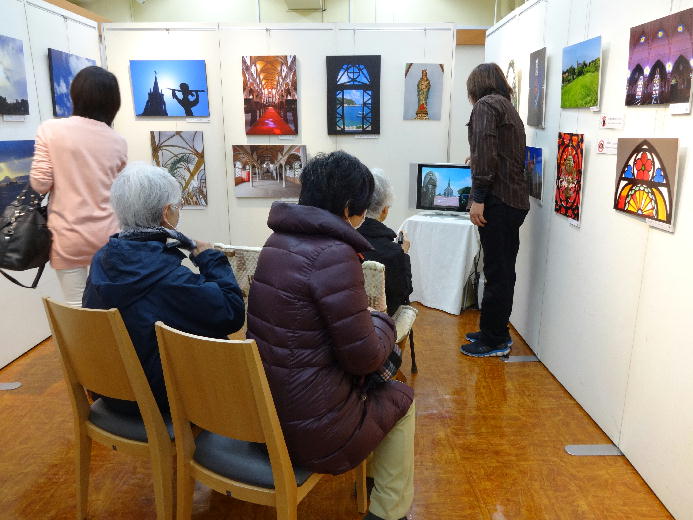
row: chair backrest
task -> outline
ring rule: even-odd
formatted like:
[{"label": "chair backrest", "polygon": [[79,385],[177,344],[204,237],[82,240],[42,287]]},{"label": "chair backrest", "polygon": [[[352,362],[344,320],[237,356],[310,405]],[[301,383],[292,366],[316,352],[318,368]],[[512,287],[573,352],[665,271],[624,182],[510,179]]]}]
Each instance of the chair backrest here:
[{"label": "chair backrest", "polygon": [[56,302],[49,298],[42,298],[54,340],[60,353],[66,378],[70,388],[70,395],[79,417],[84,421],[88,416],[89,407],[84,388],[108,397],[137,401],[147,430],[155,429],[157,438],[162,435],[168,438],[163,421],[138,357],[118,309],[98,310],[75,308]]},{"label": "chair backrest", "polygon": [[206,338],[180,332],[157,321],[156,330],[166,385],[177,438],[179,438],[179,428],[187,433],[190,423],[217,434],[244,441],[270,444],[276,434],[283,439],[272,397],[257,346],[253,340],[236,341]]},{"label": "chair backrest", "polygon": [[368,299],[369,306],[379,311],[385,312],[387,309],[387,305],[385,287],[385,266],[381,263],[374,261],[364,261],[362,266],[364,277],[364,283],[366,292]]},{"label": "chair backrest", "polygon": [[261,247],[230,246],[234,254],[229,260],[240,287],[246,298],[248,295],[250,286],[256,269],[259,256],[262,249]]}]

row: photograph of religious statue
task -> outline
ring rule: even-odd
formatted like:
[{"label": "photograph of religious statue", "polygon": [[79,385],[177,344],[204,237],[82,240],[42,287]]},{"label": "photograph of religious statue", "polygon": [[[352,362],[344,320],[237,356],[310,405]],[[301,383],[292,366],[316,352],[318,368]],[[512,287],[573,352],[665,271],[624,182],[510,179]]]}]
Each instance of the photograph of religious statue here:
[{"label": "photograph of religious statue", "polygon": [[441,115],[443,88],[444,64],[422,63],[406,63],[405,70],[404,120],[441,120]]},{"label": "photograph of religious statue", "polygon": [[545,91],[546,71],[546,49],[545,47],[530,54],[528,105],[527,125],[544,128]]},{"label": "photograph of religious statue", "polygon": [[0,216],[5,209],[19,194],[27,185],[29,181],[29,174],[31,167],[34,151],[34,140],[19,140],[17,141],[0,141]]},{"label": "photograph of religious statue", "polygon": [[242,63],[245,130],[247,135],[296,135],[298,131],[298,105],[296,55],[279,55],[277,56],[242,56]]},{"label": "photograph of religious statue", "polygon": [[204,152],[203,132],[199,131],[150,131],[152,158],[156,165],[165,168],[181,185],[183,206],[187,208],[203,208],[207,206],[207,189]]},{"label": "photograph of religious statue", "polygon": [[96,65],[95,60],[82,57],[72,54],[49,48],[48,53],[49,68],[54,117],[68,117],[72,115],[73,109],[72,101],[70,95],[70,88],[72,81],[78,72],[87,67]]},{"label": "photograph of religious statue", "polygon": [[618,170],[614,198],[614,209],[645,219],[671,224],[673,219],[678,157],[678,138],[673,138],[618,138],[617,159]]},{"label": "photograph of religious statue", "polygon": [[564,48],[562,56],[562,71],[561,108],[586,108],[599,106],[599,98],[601,67],[601,37],[599,36]]},{"label": "photograph of religious statue", "polygon": [[327,122],[328,134],[380,134],[380,79],[381,55],[363,55],[361,56],[326,56],[327,85]]},{"label": "photograph of religious statue", "polygon": [[506,71],[506,79],[511,89],[511,101],[516,110],[519,112],[520,100],[520,96],[521,74],[520,70],[516,68],[515,60],[510,59]]},{"label": "photograph of religious statue", "polygon": [[542,197],[543,177],[543,171],[542,150],[543,149],[529,146],[525,148],[525,173],[526,173],[530,189],[530,196],[531,196],[541,201]]},{"label": "photograph of religious statue", "polygon": [[693,7],[630,29],[628,75],[625,103],[628,106],[665,104],[674,103],[690,103],[692,65],[691,64],[693,41]]},{"label": "photograph of religious statue", "polygon": [[233,145],[232,149],[235,187],[234,192],[236,197],[256,197],[280,199],[297,199],[300,193],[300,175],[303,167],[307,161],[306,145]]},{"label": "photograph of religious statue", "polygon": [[23,41],[0,34],[0,115],[29,115],[28,93],[23,48]]},{"label": "photograph of religious statue", "polygon": [[558,141],[557,170],[555,197],[555,212],[579,222],[580,214],[584,141],[584,135],[559,132]]},{"label": "photograph of religious statue", "polygon": [[193,117],[209,117],[209,111],[207,87],[206,68],[204,60],[130,60],[130,71],[135,112],[136,116]]}]

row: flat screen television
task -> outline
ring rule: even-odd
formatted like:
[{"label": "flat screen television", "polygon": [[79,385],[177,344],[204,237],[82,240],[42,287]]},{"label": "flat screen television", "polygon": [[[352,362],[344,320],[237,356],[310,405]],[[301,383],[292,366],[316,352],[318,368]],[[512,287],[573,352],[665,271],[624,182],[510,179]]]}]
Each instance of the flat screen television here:
[{"label": "flat screen television", "polygon": [[467,205],[470,197],[472,181],[470,167],[465,165],[447,164],[418,164],[417,179],[417,192],[416,209],[446,211],[467,212]]}]

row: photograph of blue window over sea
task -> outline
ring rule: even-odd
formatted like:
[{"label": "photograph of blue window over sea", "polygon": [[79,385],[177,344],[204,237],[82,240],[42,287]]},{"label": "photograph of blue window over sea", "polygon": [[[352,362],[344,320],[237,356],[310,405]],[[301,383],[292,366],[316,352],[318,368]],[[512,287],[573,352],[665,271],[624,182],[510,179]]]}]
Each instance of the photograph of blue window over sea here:
[{"label": "photograph of blue window over sea", "polygon": [[378,54],[367,56],[326,56],[326,62],[328,83],[327,88],[327,118],[328,134],[380,134],[380,115],[379,111],[380,97],[380,66],[381,58]]},{"label": "photograph of blue window over sea", "polygon": [[416,208],[426,210],[438,210],[466,212],[472,186],[471,171],[469,166],[449,164],[419,164],[417,174],[417,201]]}]

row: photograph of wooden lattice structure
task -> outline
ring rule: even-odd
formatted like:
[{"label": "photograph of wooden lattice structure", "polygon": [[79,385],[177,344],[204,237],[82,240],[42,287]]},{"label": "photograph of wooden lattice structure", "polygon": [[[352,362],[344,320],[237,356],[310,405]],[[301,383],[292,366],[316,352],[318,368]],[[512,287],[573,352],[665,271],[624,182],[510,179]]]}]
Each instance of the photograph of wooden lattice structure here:
[{"label": "photograph of wooden lattice structure", "polygon": [[300,174],[307,160],[306,149],[305,145],[234,145],[232,148],[234,173],[235,193],[236,197],[253,197],[298,199],[300,191]]},{"label": "photograph of wooden lattice structure", "polygon": [[182,191],[182,199],[184,207],[207,207],[207,183],[205,167],[203,133],[199,131],[152,131],[150,133],[152,157],[155,164],[168,170],[171,175],[180,183]]}]

